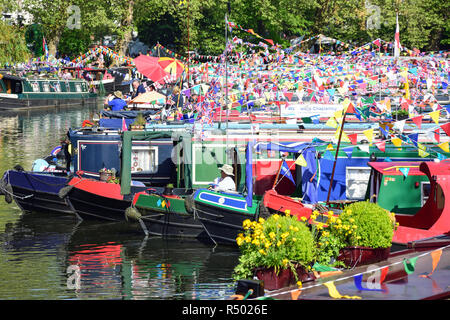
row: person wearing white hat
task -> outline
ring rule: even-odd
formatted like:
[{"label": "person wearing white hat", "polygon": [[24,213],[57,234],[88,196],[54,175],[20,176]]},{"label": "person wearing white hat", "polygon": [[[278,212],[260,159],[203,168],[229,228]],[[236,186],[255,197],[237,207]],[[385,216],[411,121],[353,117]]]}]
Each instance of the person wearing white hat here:
[{"label": "person wearing white hat", "polygon": [[233,169],[231,165],[225,164],[223,166],[218,169],[221,171],[221,177],[214,180],[214,185],[209,188],[215,191],[224,191],[222,192],[236,191],[236,186],[232,176],[234,176]]}]

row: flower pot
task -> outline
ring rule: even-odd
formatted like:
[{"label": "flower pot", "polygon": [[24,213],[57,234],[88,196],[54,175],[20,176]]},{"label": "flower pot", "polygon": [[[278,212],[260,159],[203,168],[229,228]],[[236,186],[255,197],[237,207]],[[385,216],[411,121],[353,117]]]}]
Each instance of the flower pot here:
[{"label": "flower pot", "polygon": [[262,268],[256,270],[256,275],[259,280],[263,281],[264,285],[264,289],[269,290],[274,290],[289,286],[293,277],[292,273],[290,269],[283,269],[279,270],[278,275],[273,268]]},{"label": "flower pot", "polygon": [[356,246],[354,247],[349,247],[341,249],[337,260],[342,261],[348,267],[353,268],[360,265],[365,265],[378,262],[385,260],[389,257],[390,251],[390,247],[386,248],[375,248]]},{"label": "flower pot", "polygon": [[[309,272],[302,266],[297,266],[296,269],[298,280],[299,281],[300,281],[303,283],[316,280],[316,278],[313,272]],[[293,279],[293,280],[295,284],[296,280],[294,276]]]},{"label": "flower pot", "polygon": [[[276,290],[281,288],[290,286],[296,284],[297,280],[295,276],[290,269],[281,269],[277,274],[274,270],[274,268],[260,268],[256,270],[256,275],[258,279],[264,282],[264,288],[268,290]],[[316,279],[313,273],[307,271],[303,266],[297,266],[296,269],[298,281],[304,282],[313,281]]]},{"label": "flower pot", "polygon": [[100,181],[107,181],[108,179],[108,178],[112,177],[112,173],[104,172],[100,172],[99,177]]}]

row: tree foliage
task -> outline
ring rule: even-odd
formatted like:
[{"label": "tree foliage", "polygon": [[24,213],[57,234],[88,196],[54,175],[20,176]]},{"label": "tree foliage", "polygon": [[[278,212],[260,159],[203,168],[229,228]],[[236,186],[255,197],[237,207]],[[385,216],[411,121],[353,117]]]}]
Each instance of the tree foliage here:
[{"label": "tree foliage", "polygon": [[[342,41],[363,44],[378,38],[392,42],[394,38],[397,11],[399,16],[401,44],[411,49],[417,48],[423,51],[448,49],[450,28],[448,22],[449,2],[437,0],[246,0],[186,0],[182,5],[180,0],[89,0],[24,0],[24,9],[34,15],[34,22],[43,26],[43,31],[52,54],[52,47],[57,47],[67,26],[67,22],[70,17],[69,6],[74,5],[80,7],[81,23],[81,32],[98,40],[107,35],[117,35],[117,51],[124,53],[131,38],[132,31],[138,31],[140,40],[151,46],[159,43],[183,55],[189,50],[195,49],[200,54],[214,55],[223,52],[225,41],[225,14],[228,14],[228,19],[246,28],[251,28],[263,37],[272,39],[277,43],[287,46],[291,38],[302,36],[307,37],[322,34]],[[254,36],[235,29],[232,34],[249,41],[256,40]],[[376,27],[370,26],[370,22],[377,22]],[[67,41],[63,45],[69,47]]]}]

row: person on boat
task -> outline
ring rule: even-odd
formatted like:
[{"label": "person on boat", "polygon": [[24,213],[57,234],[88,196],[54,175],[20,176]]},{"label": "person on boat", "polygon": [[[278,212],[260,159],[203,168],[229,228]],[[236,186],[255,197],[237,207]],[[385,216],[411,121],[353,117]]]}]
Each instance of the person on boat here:
[{"label": "person on boat", "polygon": [[127,103],[124,99],[123,95],[121,91],[115,91],[112,95],[110,94],[105,100],[105,108],[110,108],[112,112],[113,111],[119,111],[124,110],[127,105]]},{"label": "person on boat", "polygon": [[139,80],[135,79],[132,83],[133,91],[131,95],[131,99],[133,99],[141,94],[145,93],[146,91],[145,87],[141,84]]},{"label": "person on boat", "polygon": [[223,166],[219,168],[219,169],[221,173],[221,177],[216,178],[213,185],[209,187],[210,190],[228,192],[232,191],[235,192],[236,190],[236,186],[234,181],[232,177],[234,176],[233,169],[231,165],[225,164]]},{"label": "person on boat", "polygon": [[174,103],[175,108],[180,109],[180,110],[183,109],[183,96],[181,95],[181,91],[179,87],[178,86],[174,86],[172,94],[171,99]]}]

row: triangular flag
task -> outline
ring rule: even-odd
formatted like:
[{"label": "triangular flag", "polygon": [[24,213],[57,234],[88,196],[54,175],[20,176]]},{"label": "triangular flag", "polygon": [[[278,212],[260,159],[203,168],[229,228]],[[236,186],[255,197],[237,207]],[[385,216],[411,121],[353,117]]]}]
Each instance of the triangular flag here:
[{"label": "triangular flag", "polygon": [[328,288],[329,294],[332,298],[337,299],[345,298],[352,299],[361,299],[361,297],[357,296],[352,296],[342,295],[340,294],[335,286],[333,281],[330,281],[323,284]]},{"label": "triangular flag", "polygon": [[410,168],[399,168],[399,171],[403,173],[401,174],[403,174],[405,178],[407,177],[410,170]]},{"label": "triangular flag", "polygon": [[368,130],[364,130],[363,133],[368,139],[370,144],[371,142],[372,144],[373,139],[374,129],[366,129]]},{"label": "triangular flag", "polygon": [[404,266],[406,274],[410,274],[414,273],[415,269],[415,265],[418,258],[419,257],[413,257],[415,258],[405,259],[403,261]]},{"label": "triangular flag", "polygon": [[439,123],[440,111],[441,110],[438,110],[434,111],[429,113],[429,114],[432,120],[437,124]]},{"label": "triangular flag", "polygon": [[430,255],[431,255],[432,259],[432,270],[429,274],[425,275],[420,275],[420,277],[429,277],[432,275],[436,268],[438,263],[439,263],[442,253],[442,249],[440,249],[438,250],[432,251]]},{"label": "triangular flag", "polygon": [[307,165],[307,163],[305,159],[301,153],[300,156],[296,159],[295,164],[300,165],[298,166],[306,167]]},{"label": "triangular flag", "polygon": [[414,134],[409,134],[407,137],[412,141],[415,146],[418,146],[418,133],[412,133]]},{"label": "triangular flag", "polygon": [[411,120],[415,123],[418,128],[422,128],[421,127],[423,116],[415,116],[417,117],[413,117]]},{"label": "triangular flag", "polygon": [[450,122],[447,123],[440,126],[440,128],[448,135],[446,136],[450,136]]},{"label": "triangular flag", "polygon": [[370,148],[369,145],[365,144],[361,144],[363,145],[359,145],[358,148],[362,151],[368,153],[370,152]]},{"label": "triangular flag", "polygon": [[348,148],[343,148],[343,150],[346,154],[348,158],[351,158],[353,150],[353,147],[346,147]]},{"label": "triangular flag", "polygon": [[295,181],[290,170],[288,165],[287,164],[285,160],[282,160],[282,163],[280,169],[281,178],[283,177],[287,177],[295,186]]},{"label": "triangular flag", "polygon": [[354,276],[354,283],[357,289],[363,291],[385,291],[382,289],[374,289],[364,288],[362,285],[363,274],[359,274]]},{"label": "triangular flag", "polygon": [[385,152],[385,141],[380,141],[382,142],[375,143],[375,144],[380,151]]},{"label": "triangular flag", "polygon": [[302,291],[300,289],[296,289],[298,290],[291,291],[291,299],[294,300],[298,300],[298,298],[300,295]]},{"label": "triangular flag", "polygon": [[450,152],[449,147],[449,142],[444,142],[437,145],[437,146],[441,148],[442,150],[446,152]]},{"label": "triangular flag", "polygon": [[127,127],[126,122],[124,117],[122,117],[122,131],[127,131],[128,130]]},{"label": "triangular flag", "polygon": [[347,135],[347,136],[352,144],[355,145],[357,144],[357,133],[353,133],[355,134],[351,134]]},{"label": "triangular flag", "polygon": [[401,133],[403,132],[404,126],[406,122],[406,120],[403,120],[395,122],[394,126],[393,127],[394,129],[398,129],[400,132]]},{"label": "triangular flag", "polygon": [[337,128],[338,126],[338,124],[334,118],[330,117],[326,123],[326,125],[333,128]]},{"label": "triangular flag", "polygon": [[440,143],[440,129],[438,128],[433,131],[434,133],[434,137],[437,143]]},{"label": "triangular flag", "polygon": [[399,147],[401,147],[402,143],[402,140],[400,138],[394,137],[396,138],[392,138],[391,141],[394,145],[394,146]]}]

